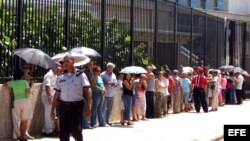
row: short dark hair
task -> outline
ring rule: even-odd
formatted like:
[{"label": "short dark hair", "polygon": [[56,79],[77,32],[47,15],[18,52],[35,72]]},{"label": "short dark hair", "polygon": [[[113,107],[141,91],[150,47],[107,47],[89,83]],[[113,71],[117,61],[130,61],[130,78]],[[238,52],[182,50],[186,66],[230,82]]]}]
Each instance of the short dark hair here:
[{"label": "short dark hair", "polygon": [[14,71],[13,78],[15,80],[21,80],[23,75],[23,71],[19,70],[15,70],[17,71]]}]

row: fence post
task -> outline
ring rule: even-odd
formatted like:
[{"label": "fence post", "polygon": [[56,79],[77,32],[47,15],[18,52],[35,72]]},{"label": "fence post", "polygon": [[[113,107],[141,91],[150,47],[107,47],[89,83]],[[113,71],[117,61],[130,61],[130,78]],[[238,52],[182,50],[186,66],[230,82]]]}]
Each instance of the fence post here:
[{"label": "fence post", "polygon": [[219,63],[217,62],[221,61],[219,59],[219,17],[217,17],[216,20],[217,21],[216,28],[216,68],[220,67],[219,66]]},{"label": "fence post", "polygon": [[246,67],[246,57],[247,53],[246,53],[247,39],[247,24],[245,21],[243,24],[243,38],[242,53],[242,67],[245,71]]},{"label": "fence post", "polygon": [[70,0],[66,0],[65,11],[66,12],[65,15],[65,42],[64,44],[68,50],[69,48],[69,38],[70,24]]},{"label": "fence post", "polygon": [[157,37],[158,23],[158,0],[153,1],[155,2],[154,9],[155,7],[155,13],[154,14],[155,18],[154,21],[155,19],[154,24],[155,24],[154,29],[154,47],[153,45],[154,49],[154,64],[157,65]]},{"label": "fence post", "polygon": [[193,50],[193,8],[191,8],[191,25],[190,29],[191,27],[190,32],[190,39],[191,45],[190,52],[189,56],[190,55],[189,65],[192,66],[192,62]]},{"label": "fence post", "polygon": [[133,57],[134,42],[134,0],[131,0],[130,3],[130,35],[131,39],[130,43],[131,41],[130,46],[130,50],[129,59],[129,63],[130,65],[134,65],[134,60],[133,62],[134,56]]},{"label": "fence post", "polygon": [[105,63],[104,58],[105,60],[105,25],[106,9],[106,0],[102,0],[101,5],[101,32],[100,41],[101,53],[102,57],[102,61],[101,66],[102,64],[102,70],[104,70]]},{"label": "fence post", "polygon": [[207,13],[205,13],[205,20],[204,33],[205,31],[204,36],[204,44],[203,57],[204,55],[203,65],[206,66],[207,65],[206,62],[206,55],[207,41]]},{"label": "fence post", "polygon": [[[22,36],[23,32],[22,25],[23,27],[22,23],[23,11],[22,12],[23,6],[23,0],[18,0],[17,5],[17,48],[22,48]],[[17,57],[14,58],[15,62],[15,69],[17,70],[19,69],[20,59]]]},{"label": "fence post", "polygon": [[175,64],[174,68],[177,69],[178,65],[178,53],[177,46],[178,48],[177,41],[177,4],[175,1],[174,6],[174,45],[175,59]]}]

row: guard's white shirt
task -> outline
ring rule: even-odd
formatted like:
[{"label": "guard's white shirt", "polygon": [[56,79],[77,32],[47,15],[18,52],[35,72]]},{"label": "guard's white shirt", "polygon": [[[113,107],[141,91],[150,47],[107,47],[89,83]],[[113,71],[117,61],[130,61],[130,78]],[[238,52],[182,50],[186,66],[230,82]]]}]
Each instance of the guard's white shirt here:
[{"label": "guard's white shirt", "polygon": [[48,86],[50,87],[50,96],[54,96],[55,91],[54,88],[56,83],[57,77],[53,72],[51,69],[50,71],[45,74],[43,82],[43,87],[42,96],[47,96],[45,87]]},{"label": "guard's white shirt", "polygon": [[240,74],[237,78],[238,83],[236,87],[236,89],[241,90],[242,90],[243,83],[244,79],[242,75]]},{"label": "guard's white shirt", "polygon": [[60,100],[70,102],[79,101],[83,100],[83,88],[87,86],[90,86],[90,84],[86,75],[83,73],[78,76],[77,77],[76,73],[65,73],[58,77],[55,87],[56,90],[60,91],[60,96],[59,98]]}]

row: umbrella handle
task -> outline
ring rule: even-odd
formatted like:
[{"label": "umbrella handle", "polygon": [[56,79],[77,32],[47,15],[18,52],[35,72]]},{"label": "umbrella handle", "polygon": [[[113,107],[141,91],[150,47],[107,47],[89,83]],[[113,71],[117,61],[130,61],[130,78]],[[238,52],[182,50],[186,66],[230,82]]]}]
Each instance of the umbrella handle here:
[{"label": "umbrella handle", "polygon": [[32,76],[35,66],[36,65],[32,65],[30,73],[30,78]]}]

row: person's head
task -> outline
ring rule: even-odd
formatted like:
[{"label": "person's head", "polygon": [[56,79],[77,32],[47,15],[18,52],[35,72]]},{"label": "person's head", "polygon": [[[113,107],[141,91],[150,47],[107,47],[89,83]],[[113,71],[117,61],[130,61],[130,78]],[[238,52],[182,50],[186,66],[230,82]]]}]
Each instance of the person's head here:
[{"label": "person's head", "polygon": [[173,75],[177,76],[179,74],[178,70],[174,70],[173,73]]},{"label": "person's head", "polygon": [[86,68],[89,70],[92,70],[93,68],[94,63],[93,60],[91,60],[86,64]]},{"label": "person's head", "polygon": [[132,78],[131,74],[127,73],[128,74],[124,74],[124,76],[123,80],[128,80],[128,81]]},{"label": "person's head", "polygon": [[109,73],[112,73],[114,68],[115,68],[115,64],[114,64],[110,62],[108,63],[107,64],[106,68],[107,66],[107,70],[105,70]]},{"label": "person's head", "polygon": [[162,79],[164,75],[164,71],[159,71],[158,74],[158,78],[161,79]]},{"label": "person's head", "polygon": [[72,72],[74,69],[74,63],[75,61],[73,56],[71,55],[66,55],[64,58],[63,63],[64,61],[63,65],[64,69],[68,72]]},{"label": "person's head", "polygon": [[24,74],[22,70],[16,70],[15,72],[14,70],[13,79],[16,80],[21,80],[23,75]]},{"label": "person's head", "polygon": [[58,63],[57,66],[51,69],[52,71],[55,75],[59,75],[62,71],[61,65],[62,64]]},{"label": "person's head", "polygon": [[227,75],[226,72],[221,72],[221,75],[223,78]]},{"label": "person's head", "polygon": [[151,73],[153,69],[152,70],[152,66],[147,66],[146,69],[148,73]]},{"label": "person's head", "polygon": [[119,73],[118,75],[118,79],[121,80],[123,79],[124,75],[123,73]]},{"label": "person's head", "polygon": [[23,71],[23,75],[29,75],[30,71],[30,67],[29,64],[25,63],[24,62],[21,66],[21,70]]},{"label": "person's head", "polygon": [[181,73],[181,75],[184,79],[185,78],[188,76],[188,73],[184,71],[184,72]]},{"label": "person's head", "polygon": [[93,69],[93,73],[97,76],[99,76],[101,72],[101,67],[99,66],[94,66]]},{"label": "person's head", "polygon": [[230,73],[229,71],[229,76],[233,76],[234,74],[232,70]]},{"label": "person's head", "polygon": [[171,75],[171,70],[170,69],[166,69],[165,72],[165,77],[167,77]]},{"label": "person's head", "polygon": [[213,69],[210,71],[212,76],[214,77],[218,75],[218,71],[214,69]]},{"label": "person's head", "polygon": [[146,80],[147,76],[144,74],[140,74],[140,80]]},{"label": "person's head", "polygon": [[204,70],[203,67],[198,67],[198,73],[200,74],[204,74]]}]

